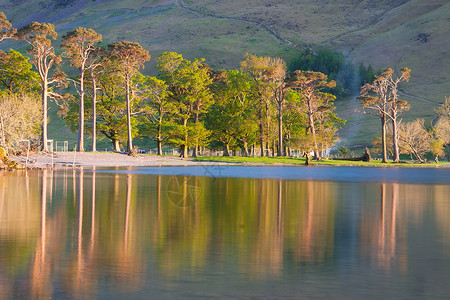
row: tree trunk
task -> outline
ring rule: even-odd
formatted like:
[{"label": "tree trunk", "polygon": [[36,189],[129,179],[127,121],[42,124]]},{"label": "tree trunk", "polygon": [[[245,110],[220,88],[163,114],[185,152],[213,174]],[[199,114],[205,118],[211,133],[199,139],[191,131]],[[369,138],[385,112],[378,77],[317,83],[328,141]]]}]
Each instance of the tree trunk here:
[{"label": "tree trunk", "polygon": [[187,142],[188,138],[187,127],[187,119],[183,119],[184,135],[184,140],[185,144],[181,146],[180,151],[181,149],[180,157],[185,158],[189,157],[188,156],[188,149]]},{"label": "tree trunk", "polygon": [[96,95],[97,97],[96,81],[94,76],[94,72],[92,69],[90,73],[91,74],[91,78],[93,87],[93,97],[92,95],[93,107],[92,126],[92,151],[95,152],[97,151],[96,146],[96,123],[97,125],[96,118],[97,114],[96,105]]},{"label": "tree trunk", "polygon": [[312,111],[312,101],[308,99],[307,104],[308,102],[308,119],[309,125],[311,135],[312,134],[314,146],[314,159],[320,160],[320,155],[318,150],[318,146],[316,140],[316,135],[314,123],[314,117]]},{"label": "tree trunk", "polygon": [[80,95],[79,104],[79,117],[78,136],[78,151],[80,152],[84,152],[84,100],[84,70],[81,70],[80,81],[80,86],[79,97]]},{"label": "tree trunk", "polygon": [[112,139],[112,142],[114,151],[116,151],[120,152],[120,147],[119,140],[117,139]]},{"label": "tree trunk", "polygon": [[133,148],[132,141],[132,136],[131,129],[132,131],[131,122],[131,108],[130,89],[130,79],[128,74],[127,73],[125,81],[126,85],[126,95],[127,101],[126,105],[127,113],[127,134],[128,138],[127,143],[127,153],[131,153]]},{"label": "tree trunk", "polygon": [[249,156],[248,145],[247,141],[246,143],[245,141],[243,144],[243,155],[241,156],[247,157]]},{"label": "tree trunk", "polygon": [[183,158],[188,158],[188,149],[187,145],[182,145],[180,148],[180,157]]},{"label": "tree trunk", "polygon": [[397,121],[395,117],[392,121],[393,137],[393,159],[395,163],[401,162],[400,161],[399,155],[398,136]]},{"label": "tree trunk", "polygon": [[383,112],[383,114],[381,117],[382,135],[382,161],[383,163],[387,163],[387,156],[386,137],[386,116]]},{"label": "tree trunk", "polygon": [[47,81],[45,78],[42,83],[41,94],[42,92],[42,107],[43,111],[42,116],[42,122],[41,126],[42,132],[41,134],[42,138],[41,140],[43,145],[42,146],[42,151],[47,152],[48,152],[47,139],[47,121],[48,103],[47,99],[48,95],[48,86]]},{"label": "tree trunk", "polygon": [[283,144],[283,125],[282,127],[283,119],[283,107],[281,102],[278,102],[278,109],[279,113],[278,120],[278,135],[279,133],[278,140],[278,153],[277,155],[281,157],[282,156],[284,156],[283,149],[284,151]]},{"label": "tree trunk", "polygon": [[224,151],[223,156],[230,156],[230,152],[229,145],[228,143],[224,143]]},{"label": "tree trunk", "polygon": [[157,146],[158,150],[157,151],[157,155],[162,155],[162,142],[158,137],[157,142]]},{"label": "tree trunk", "polygon": [[0,118],[0,126],[1,130],[0,134],[1,138],[0,146],[5,147],[6,147],[6,136],[5,132],[4,125],[3,117],[1,115]]},{"label": "tree trunk", "polygon": [[[193,155],[193,157],[197,157],[198,155],[198,144],[197,142],[194,146]],[[198,124],[199,118],[199,114],[197,113],[195,113],[194,120],[195,125],[197,122]]]},{"label": "tree trunk", "polygon": [[259,115],[259,119],[260,123],[259,123],[260,141],[260,149],[261,151],[260,156],[263,157],[265,156],[264,145],[264,131],[262,113],[262,104],[260,103]]},{"label": "tree trunk", "polygon": [[305,165],[309,166],[310,164],[310,159],[308,151],[306,151],[305,154],[305,159],[306,157],[305,161]]},{"label": "tree trunk", "polygon": [[273,141],[272,144],[272,157],[275,157],[277,152],[276,151],[276,144],[275,146],[276,142],[277,141]]}]

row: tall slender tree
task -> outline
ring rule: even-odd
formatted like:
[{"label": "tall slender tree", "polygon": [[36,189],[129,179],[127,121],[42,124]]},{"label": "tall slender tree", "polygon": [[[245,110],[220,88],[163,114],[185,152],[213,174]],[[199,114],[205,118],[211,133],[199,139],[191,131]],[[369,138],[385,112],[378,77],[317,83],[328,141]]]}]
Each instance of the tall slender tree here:
[{"label": "tall slender tree", "polygon": [[50,88],[63,84],[66,76],[63,72],[56,68],[51,77],[50,73],[51,69],[61,63],[61,54],[56,54],[49,38],[55,39],[58,37],[53,24],[33,22],[18,30],[16,37],[27,42],[32,47],[27,50],[33,57],[32,62],[35,66],[40,77],[42,108],[42,151],[48,151],[47,140],[47,126],[48,98],[55,99],[61,98],[61,95]]},{"label": "tall slender tree", "polygon": [[387,115],[389,96],[389,88],[388,79],[389,73],[385,71],[382,74],[378,75],[372,83],[368,83],[364,84],[361,88],[361,94],[358,98],[363,109],[363,113],[367,113],[374,112],[380,119],[381,124],[381,128],[382,158],[382,162],[385,163],[387,162],[387,148],[386,144],[387,122]]},{"label": "tall slender tree", "polygon": [[323,112],[331,110],[332,108],[331,104],[335,97],[331,95],[320,92],[326,88],[331,88],[335,86],[335,81],[329,81],[327,75],[320,72],[306,71],[298,71],[300,70],[294,72],[290,79],[290,85],[292,86],[301,93],[306,104],[308,130],[312,137],[312,141],[314,144],[314,153],[315,159],[320,159],[316,126],[319,117]]},{"label": "tall slender tree", "polygon": [[150,59],[149,52],[138,43],[126,41],[120,41],[112,44],[108,46],[109,50],[119,69],[119,73],[122,76],[126,91],[127,124],[127,149],[128,153],[131,153],[133,148],[132,141],[132,127],[131,123],[132,105],[133,96],[132,95],[132,84],[133,76],[138,72],[140,68],[144,68],[144,63]]},{"label": "tall slender tree", "polygon": [[77,91],[79,95],[79,116],[78,139],[78,151],[83,152],[84,150],[84,128],[85,110],[84,106],[85,87],[84,89],[85,74],[86,70],[92,68],[92,64],[96,63],[95,61],[89,60],[89,58],[95,50],[95,43],[102,41],[102,36],[91,29],[87,29],[82,27],[79,27],[74,30],[67,33],[62,39],[62,43],[61,48],[65,49],[65,53],[69,58],[71,65],[79,69],[79,78]]},{"label": "tall slender tree", "polygon": [[260,57],[250,54],[246,54],[243,61],[241,63],[241,71],[250,75],[253,81],[254,93],[258,100],[257,105],[258,109],[259,131],[259,140],[261,156],[265,155],[266,145],[266,141],[269,145],[269,132],[270,122],[269,118],[271,113],[270,112],[271,105],[269,104],[270,100],[273,96],[273,90],[270,84],[270,76],[272,75],[271,61],[271,57]]},{"label": "tall slender tree", "polygon": [[288,83],[288,76],[286,63],[280,58],[270,58],[269,61],[268,77],[272,88],[275,102],[277,107],[278,113],[278,156],[284,156],[283,129],[283,110],[285,103],[286,92],[290,89],[290,85]]},{"label": "tall slender tree", "polygon": [[409,109],[409,106],[407,102],[398,98],[398,86],[400,82],[409,80],[411,70],[407,68],[401,69],[402,75],[396,78],[393,77],[394,72],[390,67],[381,73],[372,83],[366,83],[361,89],[361,96],[357,98],[359,99],[364,112],[373,111],[378,115],[381,121],[382,133],[382,143],[383,163],[387,162],[386,135],[387,130],[386,128],[388,119],[392,120],[393,138],[393,145],[394,149],[393,154],[394,162],[399,162],[398,131],[398,116],[404,111]]},{"label": "tall slender tree", "polygon": [[88,58],[88,62],[89,68],[88,68],[92,86],[92,147],[92,151],[95,152],[97,151],[97,100],[97,83],[98,71],[101,70],[104,65],[108,60],[108,56],[106,54],[106,49],[99,47],[95,47],[91,53]]},{"label": "tall slender tree", "polygon": [[409,110],[410,106],[407,101],[399,99],[398,92],[398,88],[400,83],[404,81],[409,81],[411,70],[407,68],[401,68],[401,75],[395,78],[393,77],[393,73],[394,73],[392,69],[387,69],[385,72],[389,73],[388,78],[388,82],[390,91],[389,104],[389,109],[387,113],[392,122],[393,144],[393,152],[394,156],[393,158],[394,162],[400,162],[399,142],[398,144],[399,137],[398,128],[399,120],[398,118],[401,113],[407,110]]}]

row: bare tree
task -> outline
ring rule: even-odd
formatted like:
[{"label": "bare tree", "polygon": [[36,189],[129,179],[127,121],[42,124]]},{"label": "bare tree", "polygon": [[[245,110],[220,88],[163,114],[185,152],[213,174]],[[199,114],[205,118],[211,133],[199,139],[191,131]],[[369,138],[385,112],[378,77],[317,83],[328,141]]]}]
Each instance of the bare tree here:
[{"label": "bare tree", "polygon": [[425,162],[424,155],[430,151],[430,143],[432,138],[426,129],[423,119],[418,119],[414,121],[409,123],[401,123],[398,127],[399,147],[403,149],[409,153],[415,156],[417,160],[421,162]]},{"label": "bare tree", "polygon": [[0,101],[0,146],[9,149],[14,149],[18,144],[20,140],[26,139],[33,140],[38,138],[39,134],[38,130],[35,129],[40,122],[40,104],[37,97],[34,97],[33,94],[27,93],[25,94],[10,94],[1,96]]}]

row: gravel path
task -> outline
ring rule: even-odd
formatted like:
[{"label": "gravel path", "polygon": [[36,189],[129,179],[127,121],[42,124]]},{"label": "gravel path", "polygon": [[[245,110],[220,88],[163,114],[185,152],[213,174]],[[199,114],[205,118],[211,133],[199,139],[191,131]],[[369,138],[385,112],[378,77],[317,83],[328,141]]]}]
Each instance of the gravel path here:
[{"label": "gravel path", "polygon": [[[93,167],[91,166],[106,167],[143,166],[176,166],[199,165],[217,165],[224,164],[229,165],[229,163],[211,162],[198,162],[190,158],[184,159],[177,157],[146,155],[138,155],[137,157],[129,156],[125,154],[115,153],[104,153],[100,152],[94,153],[64,152],[58,152],[53,155],[53,161],[51,154],[37,153],[31,155],[28,164],[29,167],[42,168],[54,166],[57,167],[65,167],[80,166]],[[9,158],[25,165],[26,157],[18,157],[10,156]]]}]

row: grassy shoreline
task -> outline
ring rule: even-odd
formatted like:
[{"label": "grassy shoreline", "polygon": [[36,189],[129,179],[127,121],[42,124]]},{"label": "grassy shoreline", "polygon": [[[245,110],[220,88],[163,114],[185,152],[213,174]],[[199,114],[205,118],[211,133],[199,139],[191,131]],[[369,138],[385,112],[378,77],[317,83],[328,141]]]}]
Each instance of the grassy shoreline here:
[{"label": "grassy shoreline", "polygon": [[[379,160],[373,160],[370,162],[356,161],[323,159],[319,161],[312,160],[310,166],[352,166],[375,167],[428,167],[432,168],[439,167],[450,167],[450,162],[440,162],[437,164],[434,162],[424,163],[410,162],[410,161],[398,163],[389,162],[387,163],[383,163]],[[305,158],[276,157],[239,157],[209,156],[201,157],[194,158],[195,161],[204,162],[223,162],[232,163],[255,164],[263,164],[276,165],[280,164],[301,165],[305,165]]]}]

